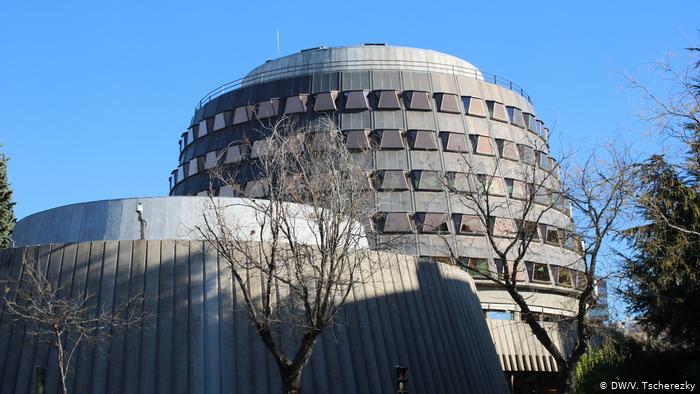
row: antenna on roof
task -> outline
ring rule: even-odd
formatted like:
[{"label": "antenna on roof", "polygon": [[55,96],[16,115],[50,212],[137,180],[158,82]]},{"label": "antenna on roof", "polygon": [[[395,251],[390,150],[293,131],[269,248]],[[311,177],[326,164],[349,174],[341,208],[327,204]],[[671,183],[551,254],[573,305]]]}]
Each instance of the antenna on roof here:
[{"label": "antenna on roof", "polygon": [[279,58],[280,54],[280,40],[279,29],[277,29],[276,32],[276,39],[277,55]]}]

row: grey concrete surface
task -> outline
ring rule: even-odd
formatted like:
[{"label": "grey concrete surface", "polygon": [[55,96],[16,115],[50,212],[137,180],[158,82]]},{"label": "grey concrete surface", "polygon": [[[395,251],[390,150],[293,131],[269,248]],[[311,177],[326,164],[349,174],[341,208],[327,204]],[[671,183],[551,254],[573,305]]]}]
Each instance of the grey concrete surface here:
[{"label": "grey concrete surface", "polygon": [[[212,216],[215,206],[225,214],[227,223],[240,229],[239,237],[250,237],[250,229],[260,229],[255,221],[256,213],[249,200],[230,197],[217,197],[212,200],[208,197],[200,196],[178,196],[170,197],[128,198],[80,203],[55,208],[31,215],[17,222],[13,234],[13,240],[16,246],[107,240],[135,240],[140,238],[140,226],[136,210],[137,204],[141,202],[143,209],[143,217],[146,221],[145,240],[193,240],[201,238],[196,227],[204,227],[204,215]],[[288,204],[291,213],[299,224],[303,223],[306,217],[303,207],[293,204]],[[298,225],[300,242],[313,242],[313,236],[308,230],[308,226]],[[266,200],[256,200],[254,204],[267,204]]]},{"label": "grey concrete surface", "polygon": [[[70,393],[280,393],[281,385],[276,367],[250,322],[239,291],[232,283],[224,259],[199,241],[102,241],[49,245],[0,251],[0,278],[20,276],[24,251],[47,269],[49,281],[65,284],[74,294],[88,289],[102,308],[111,308],[140,292],[145,297],[141,306],[150,317],[139,326],[131,327],[126,333],[118,332],[95,348],[84,346],[78,350],[68,385]],[[376,252],[372,260],[383,264],[356,287],[332,328],[327,329],[315,346],[312,358],[304,370],[302,393],[395,393],[397,364],[407,367],[408,393],[507,393],[506,382],[470,276],[455,266],[422,261],[411,257]],[[46,394],[56,393],[59,387],[54,352],[44,345],[32,342],[21,323],[12,325],[0,300],[0,393],[33,393],[33,365],[46,367]]]}]

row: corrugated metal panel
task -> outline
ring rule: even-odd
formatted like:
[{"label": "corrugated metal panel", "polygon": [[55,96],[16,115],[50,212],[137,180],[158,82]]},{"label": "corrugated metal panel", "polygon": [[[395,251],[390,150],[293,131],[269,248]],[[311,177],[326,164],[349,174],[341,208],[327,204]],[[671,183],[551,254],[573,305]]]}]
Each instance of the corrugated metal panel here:
[{"label": "corrugated metal panel", "polygon": [[[232,283],[224,262],[199,242],[177,241],[96,241],[76,244],[52,244],[28,249],[29,254],[38,260],[52,282],[64,284],[64,294],[76,296],[90,294],[94,307],[111,308],[138,294],[146,295],[141,305],[150,317],[124,334],[118,333],[95,348],[80,347],[74,366],[76,373],[69,381],[70,392],[113,393],[189,392],[196,393],[279,393],[281,385],[278,371],[241,307],[241,294]],[[415,258],[377,253],[386,268],[367,275],[354,290],[350,301],[341,312],[333,329],[328,329],[317,343],[303,378],[303,392],[356,393],[383,393],[395,391],[395,364],[408,366],[409,392],[440,393],[469,392],[507,392],[507,387],[470,277],[458,268],[429,262],[416,262]],[[29,342],[21,324],[8,325],[8,315],[0,315],[0,393],[33,393],[32,366],[47,366],[47,393],[56,393],[59,386],[55,366],[55,354],[45,346]],[[21,276],[21,248],[0,253],[0,276]]]}]

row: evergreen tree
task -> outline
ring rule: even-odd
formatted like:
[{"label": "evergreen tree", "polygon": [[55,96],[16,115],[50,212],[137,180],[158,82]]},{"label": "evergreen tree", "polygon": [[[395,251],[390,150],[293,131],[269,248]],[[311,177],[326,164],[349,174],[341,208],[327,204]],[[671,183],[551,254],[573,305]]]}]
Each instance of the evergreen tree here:
[{"label": "evergreen tree", "polygon": [[[666,122],[668,134],[684,143],[687,151],[686,160],[675,164],[662,155],[655,155],[639,166],[640,189],[636,204],[645,224],[629,230],[625,235],[634,252],[626,258],[625,270],[629,281],[623,292],[631,304],[630,310],[638,315],[641,324],[654,334],[661,335],[673,345],[687,349],[700,350],[700,252],[700,117],[700,84],[698,74],[700,63],[696,63],[691,69],[692,73],[685,79],[679,80],[681,95],[670,99],[666,104],[662,104],[659,118]],[[700,54],[696,49],[690,49],[695,53]]]},{"label": "evergreen tree", "polygon": [[700,231],[700,196],[696,179],[684,177],[678,168],[670,164],[661,156],[654,156],[640,166],[640,181],[643,187],[638,206],[646,224],[630,230],[627,235],[635,252],[626,261],[626,273],[630,282],[623,293],[631,303],[631,310],[639,315],[640,323],[656,335],[664,335],[672,344],[694,348],[700,348],[700,285],[700,239],[696,233]]},{"label": "evergreen tree", "polygon": [[11,241],[10,237],[15,223],[15,218],[13,209],[14,203],[12,200],[12,191],[9,185],[7,174],[7,164],[8,158],[0,151],[0,248],[5,248],[11,246]]}]

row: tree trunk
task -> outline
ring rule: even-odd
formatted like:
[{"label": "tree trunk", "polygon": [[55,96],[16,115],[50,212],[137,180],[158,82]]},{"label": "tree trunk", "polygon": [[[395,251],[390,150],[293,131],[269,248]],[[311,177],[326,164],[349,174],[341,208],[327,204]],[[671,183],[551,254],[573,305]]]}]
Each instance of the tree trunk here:
[{"label": "tree trunk", "polygon": [[570,394],[574,393],[574,377],[573,375],[575,371],[567,366],[558,365],[559,370],[558,375],[558,380],[559,392],[562,394]]},{"label": "tree trunk", "polygon": [[62,394],[67,394],[68,392],[66,384],[66,371],[64,368],[64,357],[62,349],[58,349],[57,353],[57,357],[59,373],[62,392]]},{"label": "tree trunk", "polygon": [[63,350],[63,345],[61,335],[56,327],[54,327],[54,338],[56,342],[54,348],[56,352],[57,357],[57,361],[59,372],[60,377],[62,394],[68,394],[66,383],[66,379],[67,369],[65,363],[65,356]]},{"label": "tree trunk", "polygon": [[302,373],[301,369],[294,370],[291,366],[286,368],[282,368],[281,371],[283,386],[283,394],[297,394],[301,392],[301,383]]}]

